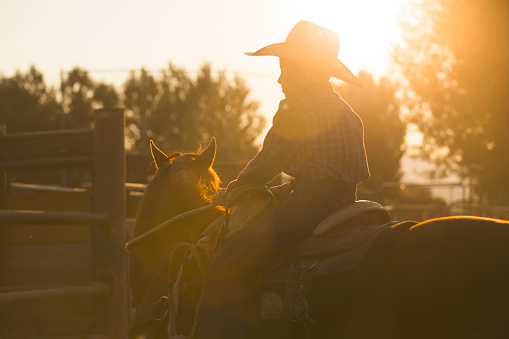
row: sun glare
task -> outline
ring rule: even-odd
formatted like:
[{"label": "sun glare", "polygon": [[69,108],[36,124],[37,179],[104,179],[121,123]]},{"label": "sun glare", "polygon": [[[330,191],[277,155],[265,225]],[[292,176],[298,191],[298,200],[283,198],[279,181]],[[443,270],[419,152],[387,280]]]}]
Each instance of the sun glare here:
[{"label": "sun glare", "polygon": [[354,1],[334,0],[298,0],[297,5],[298,14],[301,18],[321,25],[338,33],[340,40],[339,58],[352,64],[352,71],[357,72],[355,63],[363,65],[369,64],[372,71],[380,74],[386,71],[389,58],[388,50],[391,43],[400,38],[400,29],[395,16],[396,7],[395,0],[358,0]]}]

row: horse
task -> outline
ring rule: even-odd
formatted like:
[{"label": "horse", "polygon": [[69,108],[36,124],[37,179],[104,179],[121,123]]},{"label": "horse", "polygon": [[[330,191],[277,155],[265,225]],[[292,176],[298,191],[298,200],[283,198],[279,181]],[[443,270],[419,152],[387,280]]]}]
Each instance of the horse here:
[{"label": "horse", "polygon": [[[291,333],[282,331],[279,320],[270,319],[261,321],[263,338],[389,338],[393,339],[462,338],[509,338],[509,261],[509,221],[468,216],[457,216],[432,219],[420,223],[412,222],[392,237],[378,236],[364,252],[362,263],[368,259],[374,262],[376,274],[371,274],[371,269],[359,269],[350,259],[352,255],[341,256],[342,260],[330,261],[325,274],[307,279],[307,299],[300,304],[306,311],[303,326],[293,326]],[[155,309],[157,316],[138,322],[134,337],[153,338],[167,338],[167,315],[162,310],[166,301],[161,296],[168,296],[168,269],[170,253],[179,243],[197,243],[209,225],[224,215],[224,208],[210,204],[220,185],[219,177],[213,169],[216,147],[215,138],[204,150],[193,153],[175,153],[167,155],[151,143],[153,158],[157,171],[145,192],[137,213],[133,236],[137,242],[131,246],[129,257],[129,281],[135,308],[143,314]],[[282,277],[272,290],[284,299],[286,280],[291,269],[271,275]],[[349,228],[341,225],[337,234],[330,230],[315,238],[323,242]],[[305,266],[310,272],[321,258],[317,255],[313,264]],[[348,269],[336,270],[332,266],[340,266],[342,261],[346,262]],[[377,246],[386,250],[384,256],[374,250]],[[271,285],[268,272],[264,287]]]}]

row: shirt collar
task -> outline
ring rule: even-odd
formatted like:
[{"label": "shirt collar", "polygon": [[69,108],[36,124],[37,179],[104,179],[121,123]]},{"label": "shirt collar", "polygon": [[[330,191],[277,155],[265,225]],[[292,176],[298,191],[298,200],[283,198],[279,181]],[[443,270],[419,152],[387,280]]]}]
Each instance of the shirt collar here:
[{"label": "shirt collar", "polygon": [[307,82],[303,87],[302,91],[298,94],[294,95],[289,98],[298,97],[304,95],[308,95],[312,94],[328,92],[335,93],[333,86],[331,82]]}]

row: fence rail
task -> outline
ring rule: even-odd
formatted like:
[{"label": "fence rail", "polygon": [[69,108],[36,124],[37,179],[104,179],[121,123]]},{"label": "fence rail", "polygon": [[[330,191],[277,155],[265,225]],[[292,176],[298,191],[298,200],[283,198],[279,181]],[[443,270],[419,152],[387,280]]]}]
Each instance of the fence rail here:
[{"label": "fence rail", "polygon": [[56,286],[30,286],[30,288],[25,290],[7,291],[3,290],[0,294],[0,306],[15,303],[53,298],[74,297],[106,296],[113,292],[112,287],[109,283],[103,282],[87,282],[78,285]]},{"label": "fence rail", "polygon": [[91,156],[79,156],[75,157],[59,157],[48,159],[28,159],[8,161],[0,161],[0,171],[7,171],[26,170],[31,171],[35,169],[69,168],[80,167],[85,167],[92,166],[94,162],[94,158]]},{"label": "fence rail", "polygon": [[93,129],[77,129],[75,130],[66,130],[48,131],[6,134],[1,137],[2,141],[0,144],[0,154],[9,157],[17,157],[21,154],[29,154],[33,157],[38,157],[59,154],[66,154],[80,150],[83,152],[89,152],[93,150],[93,139],[95,133]]},{"label": "fence rail", "polygon": [[109,225],[111,218],[107,213],[67,212],[40,211],[34,210],[0,210],[0,223],[15,224],[82,224],[105,225]]}]

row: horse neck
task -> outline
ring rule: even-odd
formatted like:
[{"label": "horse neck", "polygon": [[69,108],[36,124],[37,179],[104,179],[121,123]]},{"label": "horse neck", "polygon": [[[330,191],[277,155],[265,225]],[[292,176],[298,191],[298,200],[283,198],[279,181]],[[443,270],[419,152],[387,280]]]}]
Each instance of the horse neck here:
[{"label": "horse neck", "polygon": [[138,208],[134,230],[134,236],[139,235],[176,216],[191,210],[207,205],[209,202],[202,197],[194,185],[189,185],[189,187],[172,185],[169,187],[154,180],[147,188]]}]

